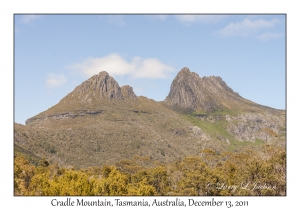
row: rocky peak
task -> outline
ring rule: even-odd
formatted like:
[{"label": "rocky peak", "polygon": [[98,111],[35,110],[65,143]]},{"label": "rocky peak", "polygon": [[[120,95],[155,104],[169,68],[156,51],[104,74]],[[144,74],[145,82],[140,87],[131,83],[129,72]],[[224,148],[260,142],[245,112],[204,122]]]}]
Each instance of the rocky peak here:
[{"label": "rocky peak", "polygon": [[90,103],[95,100],[97,101],[101,100],[112,99],[122,100],[124,99],[119,84],[115,81],[113,77],[110,77],[108,73],[104,71],[98,74],[93,76],[78,86],[69,94],[64,98],[60,102],[68,101],[73,99],[78,100],[82,103]]},{"label": "rocky peak", "polygon": [[190,68],[185,67],[183,68],[179,71],[178,75],[186,74],[190,74],[191,73],[189,69]]},{"label": "rocky peak", "polygon": [[127,85],[125,85],[121,87],[121,91],[124,98],[125,99],[133,99],[133,100],[137,99],[137,97],[134,92],[131,86]]},{"label": "rocky peak", "polygon": [[195,102],[199,100],[196,95],[195,92],[200,92],[198,83],[200,78],[198,75],[192,74],[189,69],[185,67],[180,71],[179,72],[173,81],[171,85],[170,92],[165,101],[169,104],[174,106],[178,106],[188,108],[197,108],[197,106]]},{"label": "rocky peak", "polygon": [[189,68],[185,67],[179,71],[177,75],[178,78],[182,78],[194,76],[198,78],[200,78],[198,74],[194,72],[191,72]]},{"label": "rocky peak", "polygon": [[33,122],[42,121],[46,119],[56,119],[73,118],[85,116],[89,116],[103,113],[100,105],[102,102],[107,103],[119,101],[130,100],[136,100],[137,98],[131,86],[127,85],[120,87],[118,83],[107,72],[103,71],[98,74],[93,76],[79,85],[70,93],[66,96],[57,104],[46,111],[39,114],[27,120],[25,124],[29,124]]},{"label": "rocky peak", "polygon": [[232,102],[229,100],[237,100],[237,98],[241,99],[241,97],[236,93],[223,81],[221,77],[217,77],[213,76],[200,78],[197,73],[191,71],[185,67],[180,71],[172,82],[169,94],[165,99],[165,103],[172,106],[197,110],[208,111],[212,111],[225,108],[229,108]]}]

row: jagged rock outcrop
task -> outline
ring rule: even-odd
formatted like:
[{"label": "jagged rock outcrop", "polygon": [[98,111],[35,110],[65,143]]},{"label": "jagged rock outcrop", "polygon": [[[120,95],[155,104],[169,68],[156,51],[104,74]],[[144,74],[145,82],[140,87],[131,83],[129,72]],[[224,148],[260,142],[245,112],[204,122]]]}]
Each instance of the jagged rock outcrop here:
[{"label": "jagged rock outcrop", "polygon": [[251,106],[255,105],[253,102],[243,99],[239,94],[235,92],[219,77],[214,76],[206,77],[201,78],[197,73],[192,72],[186,67],[179,72],[173,81],[170,90],[169,94],[166,98],[164,102],[169,105],[176,107],[189,109],[198,110],[209,112],[215,111],[221,109],[230,109],[239,107],[244,106]]},{"label": "jagged rock outcrop", "polygon": [[134,92],[131,86],[127,85],[123,86],[122,85],[121,90],[122,94],[124,99],[129,99],[136,100],[137,98],[137,97]]},{"label": "jagged rock outcrop", "polygon": [[111,99],[123,100],[124,98],[121,89],[119,85],[114,79],[114,78],[109,76],[108,72],[103,71],[87,80],[80,85],[76,87],[73,91],[61,100],[62,103],[69,103],[76,102],[87,103],[91,103],[94,101],[104,100]]}]

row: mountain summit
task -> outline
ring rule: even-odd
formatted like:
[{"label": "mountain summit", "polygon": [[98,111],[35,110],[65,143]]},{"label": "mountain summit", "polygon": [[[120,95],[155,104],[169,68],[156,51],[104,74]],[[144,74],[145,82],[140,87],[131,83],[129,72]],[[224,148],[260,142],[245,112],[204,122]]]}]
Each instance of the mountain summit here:
[{"label": "mountain summit", "polygon": [[219,110],[228,109],[254,109],[259,105],[243,98],[237,93],[232,90],[219,76],[200,77],[197,73],[192,72],[186,67],[179,72],[173,81],[171,85],[170,91],[164,102],[169,105],[173,107],[180,108],[189,109],[207,112],[211,112]]},{"label": "mountain summit", "polygon": [[94,101],[98,101],[110,99],[124,100],[125,99],[134,99],[137,97],[130,86],[127,85],[121,88],[118,83],[114,79],[114,78],[109,76],[108,72],[103,71],[87,80],[80,85],[75,88],[71,93],[61,100],[61,102],[66,102],[70,103],[70,102],[74,101],[82,103],[91,103]]},{"label": "mountain summit", "polygon": [[49,118],[51,119],[74,118],[79,116],[83,116],[93,114],[100,114],[103,110],[103,106],[108,105],[108,106],[112,103],[120,103],[126,101],[136,101],[137,97],[133,90],[131,86],[127,85],[120,87],[119,85],[107,72],[103,71],[98,74],[93,76],[78,86],[70,93],[62,99],[61,99],[59,103],[47,110],[25,121],[26,125],[34,122],[44,120]]}]

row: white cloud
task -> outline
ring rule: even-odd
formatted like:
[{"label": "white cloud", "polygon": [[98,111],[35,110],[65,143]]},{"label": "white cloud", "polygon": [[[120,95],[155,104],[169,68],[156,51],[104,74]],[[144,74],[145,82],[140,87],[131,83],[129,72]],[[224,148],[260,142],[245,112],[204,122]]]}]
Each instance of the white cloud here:
[{"label": "white cloud", "polygon": [[121,15],[110,15],[106,16],[108,17],[108,23],[110,23],[120,26],[125,25],[125,21],[123,20],[123,16]]},{"label": "white cloud", "polygon": [[199,23],[216,23],[224,19],[226,17],[223,15],[176,15],[177,20],[182,23],[188,25],[198,22]]},{"label": "white cloud", "polygon": [[136,58],[137,64],[136,68],[133,74],[134,77],[139,78],[149,78],[153,79],[158,78],[163,78],[167,77],[168,73],[172,72],[173,70],[174,69],[170,66],[164,64],[158,60],[154,58],[150,58],[142,60],[141,58]]},{"label": "white cloud", "polygon": [[175,71],[172,67],[162,63],[162,62],[155,58],[143,59],[137,56],[133,58],[131,62],[128,62],[118,55],[116,54],[111,54],[105,57],[97,58],[89,58],[80,63],[69,66],[71,70],[78,72],[88,77],[90,77],[102,71],[106,71],[113,76],[119,76],[128,75],[134,78],[147,78],[152,79],[159,78],[163,78],[167,77],[170,72]]},{"label": "white cloud", "polygon": [[22,22],[25,23],[31,23],[35,20],[41,17],[41,15],[23,15],[21,19]]},{"label": "white cloud", "polygon": [[266,20],[262,19],[256,20],[250,20],[247,18],[240,22],[232,23],[231,23],[222,29],[217,32],[217,34],[223,37],[230,37],[239,36],[246,37],[256,35],[259,31],[268,29],[273,27],[280,22],[278,19]]},{"label": "white cloud", "polygon": [[67,78],[62,74],[57,74],[51,73],[49,74],[48,75],[48,76],[46,80],[46,85],[48,88],[52,88],[59,87],[63,85],[67,82]]},{"label": "white cloud", "polygon": [[276,33],[266,32],[256,37],[258,38],[258,39],[262,41],[267,41],[279,38],[283,36],[284,35],[280,33]]}]

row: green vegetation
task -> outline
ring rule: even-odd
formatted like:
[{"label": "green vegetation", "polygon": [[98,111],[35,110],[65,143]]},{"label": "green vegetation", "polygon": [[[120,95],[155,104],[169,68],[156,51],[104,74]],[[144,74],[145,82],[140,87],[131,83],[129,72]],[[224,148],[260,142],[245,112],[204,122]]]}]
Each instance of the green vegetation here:
[{"label": "green vegetation", "polygon": [[[192,114],[185,115],[185,119],[186,119],[194,125],[199,127],[205,131],[213,137],[217,138],[218,135],[224,136],[226,138],[231,139],[229,140],[233,139],[233,136],[225,129],[227,124],[227,122],[223,119],[219,119],[215,122],[211,121],[208,120],[214,120],[214,118],[210,117],[213,115],[207,114],[202,114],[203,116],[205,115],[207,119],[203,120],[202,120],[196,117],[200,114],[196,113],[192,113]],[[213,116],[221,116],[218,114],[214,113]]]},{"label": "green vegetation", "polygon": [[[125,195],[140,195],[144,196],[157,195],[187,195],[192,196],[245,195],[255,196],[262,195],[286,195],[286,155],[285,151],[279,148],[270,146],[264,146],[261,151],[256,151],[250,150],[238,153],[227,152],[218,154],[213,149],[206,149],[201,152],[201,157],[197,156],[187,157],[181,160],[168,164],[164,164],[146,157],[135,156],[131,160],[127,159],[120,161],[113,165],[100,167],[90,167],[86,169],[75,170],[71,167],[66,168],[60,167],[56,164],[51,164],[45,159],[41,160],[38,166],[31,165],[27,159],[22,156],[17,155],[14,160],[14,195],[52,195],[56,196],[61,195],[65,196],[78,195],[102,195],[106,196]],[[258,139],[256,143],[261,143]]]},{"label": "green vegetation", "polygon": [[[205,132],[209,134],[212,138],[216,140],[221,138],[230,140],[230,142],[235,141],[236,141],[232,135],[226,130],[227,122],[223,119],[221,118],[215,121],[208,121],[211,119],[213,120],[215,118],[211,118],[211,116],[212,115],[207,115],[205,120],[200,119],[197,117],[198,115],[193,113],[193,114],[184,115],[185,119],[192,123],[193,125],[198,127],[202,129]],[[214,114],[214,116],[218,116],[220,115]],[[227,147],[225,144],[224,145]]]},{"label": "green vegetation", "polygon": [[[213,141],[217,144],[221,144],[230,151],[240,151],[250,149],[254,147],[259,147],[265,145],[265,143],[263,140],[256,138],[254,142],[248,141],[240,141],[236,140],[234,136],[226,129],[229,124],[237,124],[237,120],[232,120],[230,123],[226,121],[226,114],[231,116],[239,114],[237,111],[225,110],[221,110],[212,113],[196,112],[190,112],[187,114],[183,114],[184,118],[194,125],[200,128],[211,136]],[[277,137],[277,134],[270,129],[264,127],[263,131],[267,132],[271,136]],[[227,138],[230,142],[224,143]],[[223,140],[223,142],[217,141],[219,140]]]},{"label": "green vegetation", "polygon": [[264,141],[260,139],[256,139],[255,142],[243,141],[232,140],[229,147],[231,151],[235,150],[239,148],[251,148],[259,146],[261,146],[265,145],[265,142]]},{"label": "green vegetation", "polygon": [[211,114],[215,116],[220,116],[231,115],[233,116],[241,113],[241,111],[235,110],[218,110],[212,113]]}]

